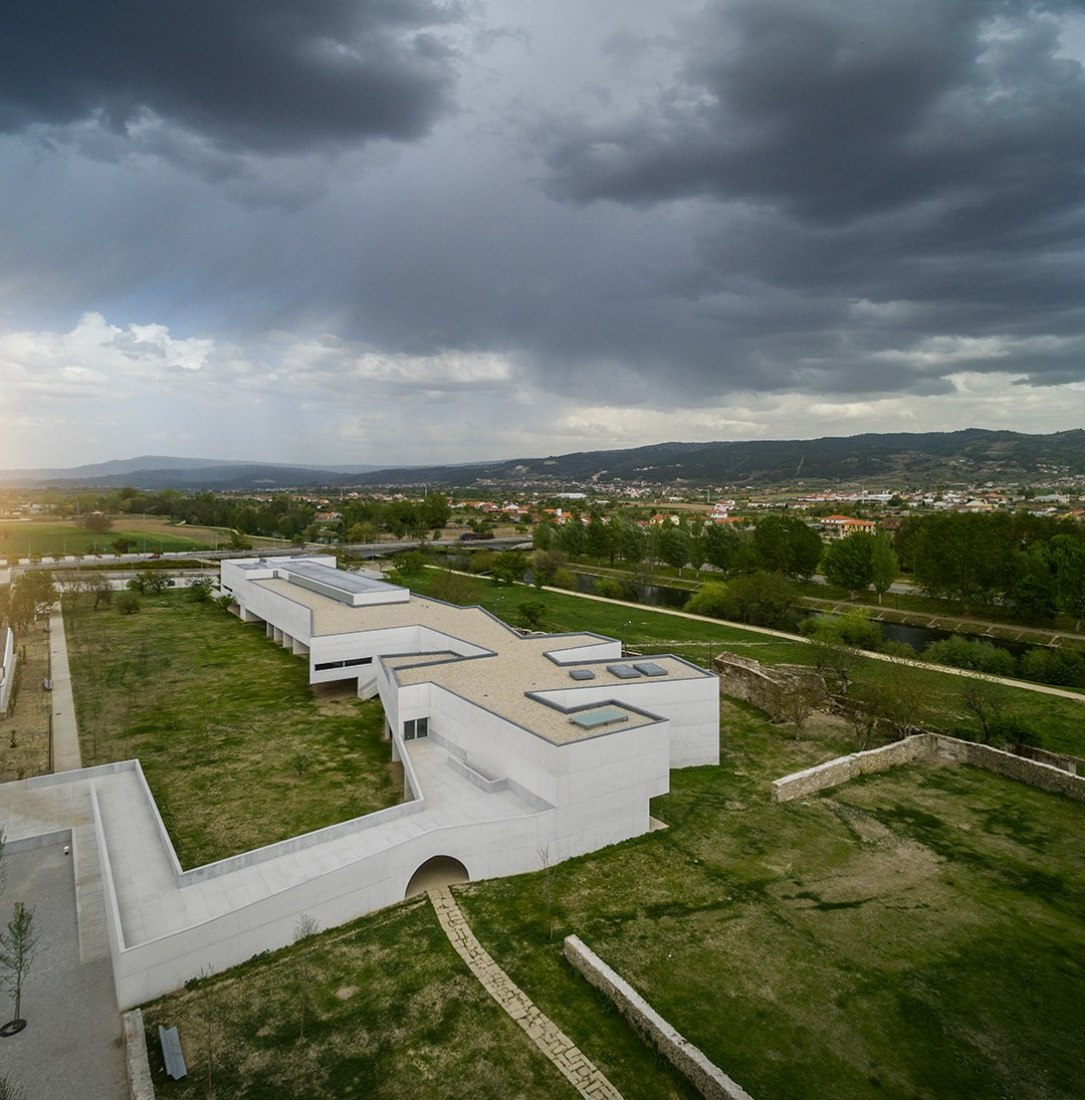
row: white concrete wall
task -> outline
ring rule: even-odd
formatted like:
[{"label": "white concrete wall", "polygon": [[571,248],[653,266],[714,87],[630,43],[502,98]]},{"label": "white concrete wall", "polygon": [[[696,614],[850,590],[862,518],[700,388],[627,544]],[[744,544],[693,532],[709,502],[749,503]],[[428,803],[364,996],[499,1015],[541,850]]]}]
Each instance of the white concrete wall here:
[{"label": "white concrete wall", "polygon": [[2,649],[0,649],[0,717],[6,714],[14,681],[17,661],[14,645],[14,635],[10,627],[4,627],[2,634]]}]

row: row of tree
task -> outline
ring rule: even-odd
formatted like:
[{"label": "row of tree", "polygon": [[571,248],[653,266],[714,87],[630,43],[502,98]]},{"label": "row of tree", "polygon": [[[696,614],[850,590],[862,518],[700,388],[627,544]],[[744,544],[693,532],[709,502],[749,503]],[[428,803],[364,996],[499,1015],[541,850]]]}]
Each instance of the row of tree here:
[{"label": "row of tree", "polygon": [[911,571],[917,583],[934,597],[955,599],[967,606],[1005,605],[1024,618],[1046,620],[1061,612],[1075,619],[1078,631],[1085,616],[1085,528],[1080,524],[1022,514],[990,514],[952,514],[910,517],[902,522],[894,537],[894,547],[903,565]]},{"label": "row of tree", "polygon": [[592,514],[586,525],[577,516],[560,526],[546,521],[534,527],[533,540],[536,549],[559,549],[571,557],[587,557],[636,567],[644,563],[663,563],[679,570],[689,566],[696,570],[707,564],[727,573],[770,572],[803,579],[812,575],[818,568],[823,546],[819,533],[797,517],[769,515],[758,522],[752,532],[729,525],[705,525],[701,517],[643,526],[622,512],[613,514],[607,522],[600,513]]}]

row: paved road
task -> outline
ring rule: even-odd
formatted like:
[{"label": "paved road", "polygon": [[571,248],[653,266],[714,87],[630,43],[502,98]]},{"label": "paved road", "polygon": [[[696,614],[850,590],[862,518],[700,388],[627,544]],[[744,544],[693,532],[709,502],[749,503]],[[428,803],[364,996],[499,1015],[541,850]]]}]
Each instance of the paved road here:
[{"label": "paved road", "polygon": [[[6,855],[7,885],[0,903],[0,920],[7,924],[17,900],[34,907],[34,925],[40,936],[35,957],[24,984],[21,1016],[28,1021],[28,1027],[15,1036],[0,1039],[0,1072],[22,1087],[28,1100],[121,1100],[128,1096],[121,1031],[121,1018],[117,1010],[110,959],[106,958],[83,965],[80,959],[72,862],[60,844]],[[14,1005],[6,995],[0,1001],[0,1020],[9,1020]]]}]

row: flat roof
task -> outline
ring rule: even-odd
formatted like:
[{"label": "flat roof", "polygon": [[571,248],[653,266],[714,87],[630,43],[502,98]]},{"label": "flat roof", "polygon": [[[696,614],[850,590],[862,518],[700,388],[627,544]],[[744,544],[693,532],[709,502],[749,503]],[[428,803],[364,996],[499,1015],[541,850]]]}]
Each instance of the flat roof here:
[{"label": "flat roof", "polygon": [[[464,656],[449,650],[438,640],[431,652],[390,655],[380,658],[402,687],[430,682],[558,745],[611,732],[608,724],[592,730],[570,722],[570,712],[545,700],[559,697],[580,710],[575,696],[582,691],[599,694],[599,688],[628,686],[671,680],[699,679],[711,674],[671,655],[616,661],[612,648],[616,639],[587,632],[525,636],[479,607],[460,607],[410,593],[409,602],[348,606],[320,593],[276,578],[254,583],[310,609],[314,637],[419,626],[486,651],[481,656]],[[657,718],[619,704],[625,719],[619,728],[630,729],[652,724]],[[592,674],[590,679],[575,681],[569,674],[577,669]],[[630,667],[630,661],[651,666],[653,672],[645,674]],[[645,696],[644,707],[651,709],[650,696]],[[611,654],[604,655],[603,647],[611,647]],[[613,702],[603,697],[597,705]]]}]

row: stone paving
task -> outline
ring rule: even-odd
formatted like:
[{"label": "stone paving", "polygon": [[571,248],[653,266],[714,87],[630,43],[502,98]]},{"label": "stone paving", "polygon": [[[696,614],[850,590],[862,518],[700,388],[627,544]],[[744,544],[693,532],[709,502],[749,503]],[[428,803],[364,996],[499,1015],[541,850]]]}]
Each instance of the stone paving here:
[{"label": "stone paving", "polygon": [[621,1100],[621,1095],[609,1080],[537,1006],[512,981],[485,950],[471,931],[462,912],[446,886],[429,890],[429,896],[441,925],[453,946],[481,984],[582,1096],[595,1100]]}]

